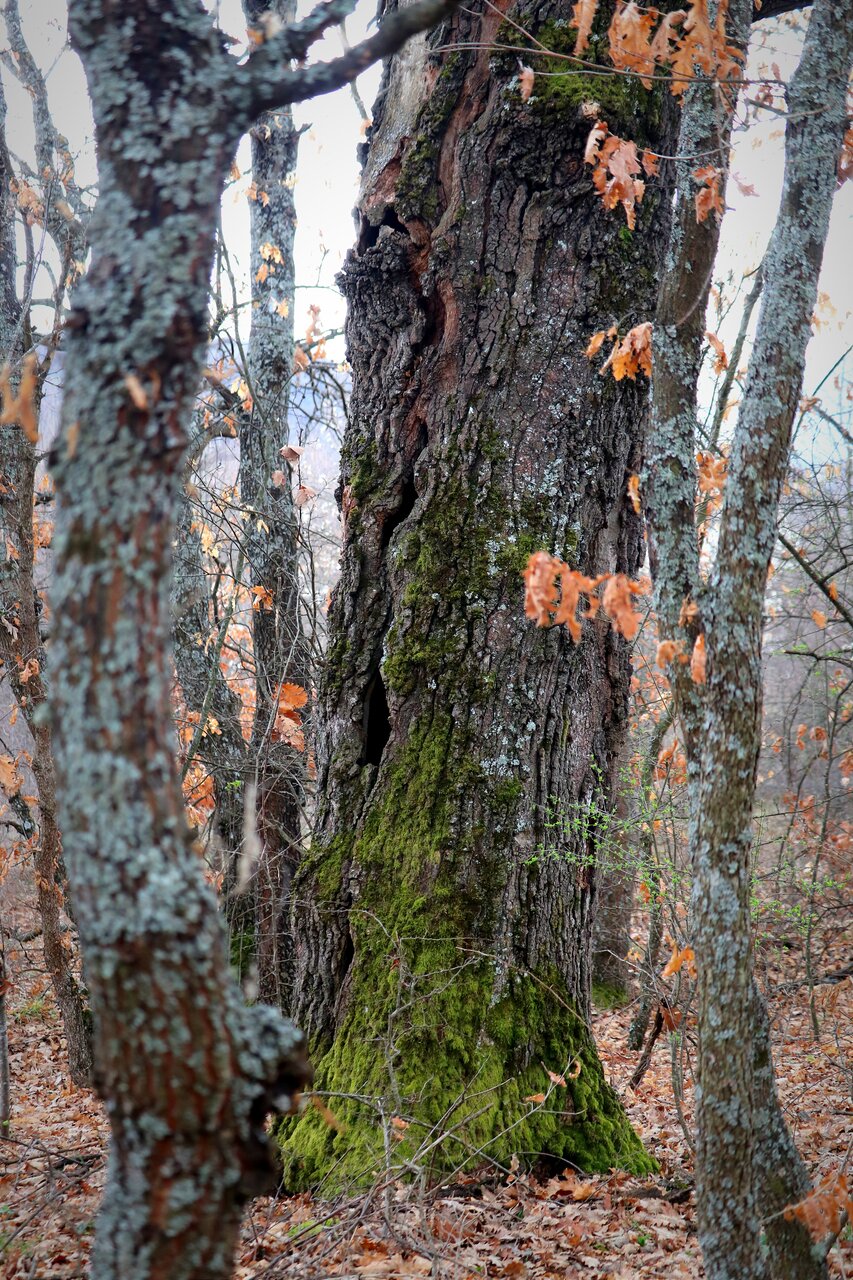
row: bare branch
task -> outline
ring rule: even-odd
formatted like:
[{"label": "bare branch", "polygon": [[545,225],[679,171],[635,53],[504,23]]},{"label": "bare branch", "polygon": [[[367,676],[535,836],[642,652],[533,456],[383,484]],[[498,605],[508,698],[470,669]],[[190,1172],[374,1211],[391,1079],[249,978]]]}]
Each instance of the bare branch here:
[{"label": "bare branch", "polygon": [[[241,133],[261,112],[329,93],[347,84],[368,67],[397,51],[409,38],[432,27],[454,11],[459,0],[418,0],[415,4],[393,11],[383,21],[377,33],[331,61],[295,70],[286,69],[284,64],[292,57],[292,27],[274,37],[253,55],[245,66],[236,69],[238,124]],[[328,25],[341,19],[346,0],[332,0],[319,18],[317,10],[304,21]]]}]

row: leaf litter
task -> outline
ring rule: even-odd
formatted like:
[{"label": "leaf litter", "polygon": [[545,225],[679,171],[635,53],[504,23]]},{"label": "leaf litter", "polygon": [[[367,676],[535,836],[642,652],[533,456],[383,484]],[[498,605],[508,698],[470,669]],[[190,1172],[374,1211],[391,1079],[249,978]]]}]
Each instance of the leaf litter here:
[{"label": "leaf litter", "polygon": [[[608,1077],[622,1098],[631,1120],[660,1165],[660,1174],[640,1179],[619,1172],[588,1178],[569,1169],[550,1177],[535,1177],[519,1168],[501,1182],[488,1173],[460,1174],[453,1185],[435,1193],[402,1182],[331,1200],[304,1195],[257,1199],[247,1212],[236,1256],[235,1280],[350,1280],[427,1275],[448,1280],[556,1280],[565,1276],[605,1280],[643,1280],[654,1277],[700,1280],[704,1274],[695,1226],[692,1155],[674,1107],[669,1045],[659,1040],[641,1084],[633,1091],[628,1084],[639,1056],[626,1047],[631,1008],[597,1013],[594,1030]],[[39,1277],[62,1280],[86,1276],[99,1199],[104,1185],[108,1126],[96,1095],[67,1083],[63,1033],[36,941],[21,947],[7,940],[9,1039],[13,1119],[0,1145],[0,1277],[5,1280]],[[770,993],[780,1097],[815,1181],[825,1186],[842,1173],[853,1142],[853,1109],[850,1086],[853,1057],[853,978],[816,990],[822,1016],[822,1039],[812,1041],[807,988],[776,971]],[[833,1276],[853,1262],[853,1242],[847,1229],[829,1260]],[[34,906],[28,901],[3,922],[23,936],[35,923]],[[683,1113],[688,1127],[693,1120],[690,1077],[685,1079]]]}]

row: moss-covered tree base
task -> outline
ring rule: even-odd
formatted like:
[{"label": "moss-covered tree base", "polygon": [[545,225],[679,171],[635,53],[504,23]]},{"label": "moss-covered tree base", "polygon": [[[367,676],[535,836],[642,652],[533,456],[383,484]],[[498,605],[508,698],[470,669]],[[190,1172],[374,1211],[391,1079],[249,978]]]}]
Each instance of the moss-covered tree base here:
[{"label": "moss-covered tree base", "polygon": [[639,1174],[656,1168],[631,1127],[619,1099],[606,1082],[589,1029],[559,993],[560,981],[513,973],[503,980],[503,995],[490,1004],[496,978],[492,965],[449,943],[420,944],[411,968],[411,946],[385,939],[365,966],[348,1016],[331,1050],[317,1063],[317,1088],[340,1126],[336,1128],[314,1107],[280,1129],[286,1186],[292,1191],[323,1185],[328,1192],[368,1184],[390,1169],[401,1177],[421,1170],[432,1177],[493,1162],[506,1169],[514,1155],[528,1168],[546,1156],[590,1173],[622,1168]]}]

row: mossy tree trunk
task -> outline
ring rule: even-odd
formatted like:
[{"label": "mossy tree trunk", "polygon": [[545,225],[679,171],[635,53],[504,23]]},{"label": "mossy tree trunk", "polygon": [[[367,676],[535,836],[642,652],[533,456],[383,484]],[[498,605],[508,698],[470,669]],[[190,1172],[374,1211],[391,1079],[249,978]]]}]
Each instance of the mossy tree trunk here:
[{"label": "mossy tree trunk", "polygon": [[[652,313],[671,190],[667,168],[648,189],[633,235],[596,197],[583,156],[595,100],[612,130],[668,155],[675,121],[667,99],[624,80],[566,74],[566,61],[546,60],[528,103],[520,95],[517,55],[488,53],[490,42],[518,44],[519,35],[493,6],[473,5],[428,38],[419,38],[387,66],[364,157],[357,244],[344,269],[353,393],[340,496],[345,523],[342,574],[331,609],[328,667],[321,693],[320,813],[314,846],[297,879],[297,1013],[313,1044],[321,1088],[351,1096],[332,1103],[348,1124],[341,1137],[305,1118],[284,1139],[295,1183],[335,1168],[335,1178],[368,1176],[382,1156],[381,1114],[397,1108],[412,1123],[394,1149],[409,1157],[447,1130],[443,1162],[545,1152],[593,1170],[647,1161],[603,1075],[587,1025],[597,840],[606,824],[626,721],[629,666],[627,647],[603,618],[587,625],[577,648],[563,629],[542,632],[524,621],[521,573],[531,552],[547,547],[587,573],[636,572],[642,557],[642,527],[625,492],[629,476],[640,469],[647,386],[601,378],[583,355],[591,333],[617,322],[624,329]],[[513,9],[512,17],[553,50],[571,49],[570,4],[546,2]],[[526,1099],[550,1089],[546,1069],[576,1077],[538,1104]]]}]

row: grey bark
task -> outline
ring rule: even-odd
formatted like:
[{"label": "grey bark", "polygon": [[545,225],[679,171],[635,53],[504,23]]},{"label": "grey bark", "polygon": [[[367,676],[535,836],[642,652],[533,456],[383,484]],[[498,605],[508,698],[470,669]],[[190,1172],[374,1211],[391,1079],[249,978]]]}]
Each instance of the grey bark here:
[{"label": "grey bark", "polygon": [[[44,716],[47,702],[46,654],[41,634],[41,604],[36,587],[33,522],[37,449],[16,421],[0,427],[3,491],[0,501],[0,537],[16,552],[14,557],[4,550],[0,570],[0,654],[8,687],[29,728],[33,744],[31,767],[38,791],[39,807],[38,830],[33,846],[35,888],[42,925],[43,953],[65,1032],[70,1077],[78,1087],[92,1083],[91,1022],[83,988],[75,976],[60,922],[65,903],[61,837],[57,819],[56,782],[51,730]],[[21,303],[16,290],[15,216],[12,186],[14,175],[6,139],[6,99],[0,83],[0,353],[0,359],[14,370],[13,385],[17,385],[21,359],[32,345],[28,297]],[[16,70],[32,93],[45,226],[55,241],[65,271],[82,249],[83,230],[76,218],[64,218],[52,209],[51,188],[56,182],[56,135],[47,107],[45,87],[22,37],[16,4],[8,4],[6,13],[11,44],[18,56]],[[37,414],[50,356],[39,370],[33,410]],[[76,204],[76,187],[69,191]]]},{"label": "grey bark", "polygon": [[[706,303],[705,276],[684,244],[694,242],[700,263],[713,262],[716,228],[698,229],[691,217],[689,180],[681,189],[681,211],[672,250],[673,284],[660,300],[656,335],[654,428],[650,458],[650,527],[662,633],[689,643],[705,632],[709,671],[704,691],[676,674],[673,681],[685,730],[693,789],[693,924],[699,980],[700,1090],[697,1096],[697,1191],[700,1234],[708,1277],[821,1276],[824,1263],[813,1255],[804,1229],[777,1216],[782,1205],[801,1196],[807,1181],[776,1100],[765,1012],[752,975],[748,895],[761,699],[761,610],[788,456],[845,120],[844,97],[853,46],[849,4],[814,5],[801,61],[789,90],[785,180],[779,215],[765,262],[762,308],[733,445],[714,572],[707,590],[700,594],[692,509],[697,331]],[[726,122],[699,88],[685,114],[681,146],[687,154],[725,138]],[[702,610],[690,623],[679,617],[683,600],[693,599]],[[759,1245],[758,1214],[766,1214],[767,1262]]]},{"label": "grey bark", "polygon": [[229,56],[207,10],[193,0],[145,0],[129,9],[117,0],[71,0],[70,32],[87,74],[96,127],[100,199],[91,229],[92,265],[75,294],[69,323],[64,429],[56,450],[55,471],[60,498],[52,604],[56,620],[53,706],[63,830],[95,1020],[96,1073],[112,1129],[111,1161],[92,1265],[94,1280],[216,1280],[229,1274],[244,1200],[276,1185],[276,1170],[263,1122],[270,1111],[288,1111],[309,1075],[301,1033],[265,1005],[247,1009],[227,969],[222,924],[187,827],[176,769],[170,708],[172,551],[191,401],[199,382],[206,341],[208,291],[220,195],[238,140],[258,111],[333,88],[446,9],[430,0],[333,63],[291,70],[290,57],[303,57],[335,6],[280,32],[242,66]]},{"label": "grey bark", "polygon": [[[267,198],[257,198],[251,205],[252,320],[247,367],[253,402],[252,412],[240,421],[240,491],[242,503],[252,512],[246,526],[246,551],[250,583],[270,593],[271,605],[253,612],[256,706],[250,746],[257,789],[257,827],[261,847],[255,890],[255,941],[260,999],[289,1008],[292,976],[292,947],[289,928],[290,886],[299,858],[304,790],[304,759],[287,741],[277,740],[274,732],[279,694],[284,683],[309,686],[308,650],[301,628],[298,565],[298,527],[292,493],[290,466],[281,457],[281,448],[288,443],[288,402],[294,355],[294,311],[293,246],[296,223],[293,188],[298,138],[289,107],[263,114],[251,129],[252,179]],[[270,6],[263,0],[243,0],[247,20],[255,23]],[[284,22],[292,19],[296,7],[288,0],[280,0],[272,9]]]}]

